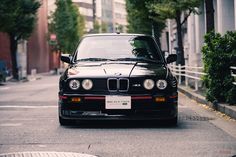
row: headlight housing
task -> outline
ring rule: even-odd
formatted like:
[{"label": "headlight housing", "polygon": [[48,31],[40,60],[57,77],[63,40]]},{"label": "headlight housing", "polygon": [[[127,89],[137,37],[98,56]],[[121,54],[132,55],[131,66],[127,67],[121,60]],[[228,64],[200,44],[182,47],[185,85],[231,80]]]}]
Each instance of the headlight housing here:
[{"label": "headlight housing", "polygon": [[157,88],[161,90],[163,90],[167,87],[167,83],[166,80],[158,80],[156,84]]},{"label": "headlight housing", "polygon": [[89,79],[85,79],[84,81],[83,79],[82,86],[85,90],[90,90],[93,86],[93,82]]},{"label": "headlight housing", "polygon": [[80,82],[77,80],[72,80],[69,82],[69,86],[72,90],[76,90],[79,89],[80,85]]},{"label": "headlight housing", "polygon": [[151,79],[147,79],[143,81],[145,82],[143,84],[145,89],[149,90],[153,89],[155,84],[153,80]]}]

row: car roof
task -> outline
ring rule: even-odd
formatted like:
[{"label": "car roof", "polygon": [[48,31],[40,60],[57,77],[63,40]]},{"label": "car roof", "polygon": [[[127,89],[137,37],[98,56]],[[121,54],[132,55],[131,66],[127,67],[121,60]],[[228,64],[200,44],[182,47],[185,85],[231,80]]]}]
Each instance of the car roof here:
[{"label": "car roof", "polygon": [[87,34],[82,37],[86,37],[99,36],[150,36],[148,35],[142,34],[138,34],[124,33],[99,33],[95,34]]}]

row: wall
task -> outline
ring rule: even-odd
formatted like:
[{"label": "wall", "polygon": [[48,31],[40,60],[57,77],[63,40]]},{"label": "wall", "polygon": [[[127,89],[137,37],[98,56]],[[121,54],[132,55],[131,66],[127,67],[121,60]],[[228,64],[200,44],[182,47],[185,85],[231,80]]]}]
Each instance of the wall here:
[{"label": "wall", "polygon": [[27,63],[28,61],[27,69],[28,73],[30,73],[32,69],[36,69],[38,73],[47,72],[49,72],[49,61],[50,63],[49,56],[49,49],[47,41],[48,28],[47,19],[47,0],[42,0],[42,4],[38,12],[38,18],[37,25],[33,33],[28,42],[27,57]]},{"label": "wall", "polygon": [[217,32],[224,34],[225,33],[228,31],[235,30],[235,7],[234,0],[217,0],[217,10],[216,14],[217,18]]},{"label": "wall", "polygon": [[11,61],[10,50],[9,39],[7,35],[8,34],[2,33],[0,31],[0,60],[4,60],[6,62],[7,66],[7,68],[11,69]]}]

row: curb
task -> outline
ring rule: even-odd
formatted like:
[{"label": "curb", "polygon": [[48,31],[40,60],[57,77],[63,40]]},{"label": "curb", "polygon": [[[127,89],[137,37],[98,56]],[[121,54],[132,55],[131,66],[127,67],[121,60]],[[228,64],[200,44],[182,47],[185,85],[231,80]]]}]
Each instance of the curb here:
[{"label": "curb", "polygon": [[230,106],[227,104],[216,103],[212,103],[207,101],[204,96],[201,95],[196,93],[190,89],[189,89],[186,87],[179,85],[178,87],[178,91],[182,93],[188,97],[198,102],[199,103],[207,105],[215,110],[220,111],[220,112],[225,114],[230,117],[236,119],[236,106]]}]

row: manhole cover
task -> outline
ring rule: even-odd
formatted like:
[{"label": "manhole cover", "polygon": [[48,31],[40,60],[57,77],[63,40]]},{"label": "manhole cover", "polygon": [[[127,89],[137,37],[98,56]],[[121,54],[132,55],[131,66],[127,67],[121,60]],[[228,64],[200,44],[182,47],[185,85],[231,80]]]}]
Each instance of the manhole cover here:
[{"label": "manhole cover", "polygon": [[16,153],[10,153],[4,154],[0,154],[0,157],[98,157],[96,156],[95,156],[87,154],[74,153],[64,152],[18,152]]},{"label": "manhole cover", "polygon": [[190,115],[186,115],[184,116],[180,116],[179,119],[183,120],[198,121],[205,121],[214,120],[214,118],[208,117],[197,116],[195,115],[196,116],[192,115],[188,116]]}]

